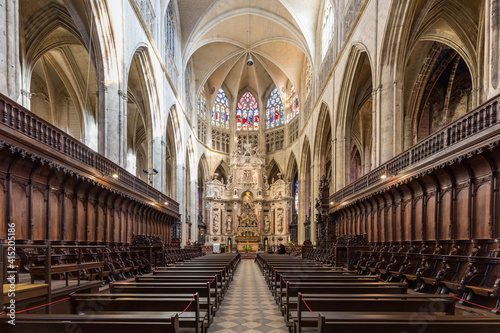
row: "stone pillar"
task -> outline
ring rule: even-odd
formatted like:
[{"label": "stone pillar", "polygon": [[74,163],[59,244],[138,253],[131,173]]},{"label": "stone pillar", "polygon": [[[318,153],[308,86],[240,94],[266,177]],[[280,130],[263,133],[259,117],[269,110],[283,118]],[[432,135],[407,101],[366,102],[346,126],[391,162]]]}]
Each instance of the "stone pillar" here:
[{"label": "stone pillar", "polygon": [[165,161],[164,155],[165,153],[163,143],[160,136],[154,138],[156,133],[153,133],[153,138],[149,144],[149,149],[150,157],[148,163],[147,162],[149,172],[152,172],[154,168],[158,173],[154,175],[152,179],[153,183],[153,187],[161,191],[164,187],[162,183],[164,183],[164,175],[162,172]]},{"label": "stone pillar", "polygon": [[485,3],[485,34],[484,63],[486,64],[484,67],[484,90],[487,98],[491,98],[499,93],[500,67],[500,60],[497,58],[500,51],[500,0],[487,0]]},{"label": "stone pillar", "polygon": [[119,160],[118,164],[127,169],[127,157],[128,151],[127,138],[128,134],[127,131],[128,125],[127,127],[128,103],[128,99],[126,91],[118,90],[118,94],[120,98],[118,102],[121,126],[118,139],[120,144],[118,145],[119,154],[118,158]]},{"label": "stone pillar", "polygon": [[19,42],[19,22],[18,15],[19,11],[18,0],[4,0],[0,5],[0,92],[6,95],[10,98],[21,103],[20,98],[20,71],[21,67],[20,63]]},{"label": "stone pillar", "polygon": [[345,159],[346,155],[346,141],[345,137],[343,133],[339,133],[339,137],[336,138],[335,143],[335,151],[334,160],[335,168],[333,174],[335,178],[335,190],[339,190],[345,186],[346,174],[346,163]]},{"label": "stone pillar", "polygon": [[99,153],[103,155],[115,163],[120,164],[121,158],[121,150],[122,144],[120,140],[122,128],[126,127],[126,119],[123,119],[123,115],[120,111],[121,99],[121,94],[117,82],[112,82],[107,85],[102,83],[99,88],[99,126],[98,131]]}]

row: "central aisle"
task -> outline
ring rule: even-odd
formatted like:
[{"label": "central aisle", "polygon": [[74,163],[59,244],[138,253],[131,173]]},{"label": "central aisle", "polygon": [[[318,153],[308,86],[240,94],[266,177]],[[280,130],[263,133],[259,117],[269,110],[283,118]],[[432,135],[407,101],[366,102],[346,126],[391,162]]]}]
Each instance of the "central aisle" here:
[{"label": "central aisle", "polygon": [[250,333],[255,332],[284,333],[288,332],[283,318],[267,286],[257,263],[250,259],[242,259],[238,267],[233,280],[219,310],[217,312],[213,322],[208,331],[222,333],[243,332]]}]

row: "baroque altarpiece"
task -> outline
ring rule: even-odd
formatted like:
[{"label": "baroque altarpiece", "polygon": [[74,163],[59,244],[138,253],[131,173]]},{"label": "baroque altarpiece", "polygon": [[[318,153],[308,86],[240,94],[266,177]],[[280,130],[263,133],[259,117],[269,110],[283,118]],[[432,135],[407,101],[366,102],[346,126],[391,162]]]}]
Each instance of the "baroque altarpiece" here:
[{"label": "baroque altarpiece", "polygon": [[267,179],[265,172],[265,155],[258,149],[254,149],[250,144],[246,144],[242,150],[236,151],[231,155],[228,178],[226,182],[215,173],[213,179],[206,183],[205,205],[206,209],[205,220],[207,228],[205,241],[207,245],[216,243],[224,244],[232,248],[241,250],[244,245],[251,245],[253,250],[261,249],[266,250],[268,246],[289,242],[290,238],[289,224],[291,220],[292,206],[291,183],[284,180],[282,174],[278,174],[276,179]]}]

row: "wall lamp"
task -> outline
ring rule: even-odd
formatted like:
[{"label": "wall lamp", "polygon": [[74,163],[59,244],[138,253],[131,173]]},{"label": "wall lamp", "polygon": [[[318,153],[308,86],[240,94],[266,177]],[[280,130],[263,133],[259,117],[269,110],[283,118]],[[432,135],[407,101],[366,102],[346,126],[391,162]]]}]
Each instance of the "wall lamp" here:
[{"label": "wall lamp", "polygon": [[148,182],[151,186],[153,183],[153,178],[158,172],[157,170],[153,168],[151,172],[150,172],[145,169],[143,169],[143,173],[147,175],[148,177]]}]

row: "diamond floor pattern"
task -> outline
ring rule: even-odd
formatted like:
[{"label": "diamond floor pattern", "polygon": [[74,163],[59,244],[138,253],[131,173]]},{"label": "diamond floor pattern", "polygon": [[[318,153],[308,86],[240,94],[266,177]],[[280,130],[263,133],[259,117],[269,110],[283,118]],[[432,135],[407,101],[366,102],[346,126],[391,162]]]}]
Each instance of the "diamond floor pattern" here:
[{"label": "diamond floor pattern", "polygon": [[233,280],[221,306],[208,330],[211,333],[226,333],[241,332],[250,333],[254,332],[259,333],[263,332],[270,333],[284,333],[288,332],[283,318],[266,284],[263,276],[256,263],[252,260],[245,259],[241,261]]}]

